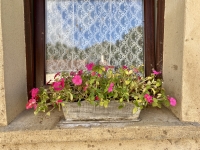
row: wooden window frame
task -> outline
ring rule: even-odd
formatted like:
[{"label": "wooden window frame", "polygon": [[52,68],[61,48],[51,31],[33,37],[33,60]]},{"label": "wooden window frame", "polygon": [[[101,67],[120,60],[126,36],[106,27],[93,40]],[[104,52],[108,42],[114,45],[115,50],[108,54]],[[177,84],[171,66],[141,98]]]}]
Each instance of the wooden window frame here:
[{"label": "wooden window frame", "polygon": [[[45,0],[24,0],[25,22],[25,35],[26,45],[27,67],[27,83],[28,92],[31,88],[45,85],[46,80],[45,63]],[[144,45],[145,61],[144,59],[145,69],[145,74],[148,75],[151,73],[153,68],[160,70],[162,66],[163,44],[163,40],[164,16],[164,8],[165,0],[158,0],[157,4],[157,30],[156,39],[155,36],[155,0],[144,0],[144,32],[145,36]]]}]

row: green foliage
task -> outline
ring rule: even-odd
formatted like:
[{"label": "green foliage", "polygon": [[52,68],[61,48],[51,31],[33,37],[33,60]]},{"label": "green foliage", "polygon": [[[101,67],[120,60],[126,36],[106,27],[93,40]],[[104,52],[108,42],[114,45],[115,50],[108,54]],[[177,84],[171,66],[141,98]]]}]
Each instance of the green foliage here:
[{"label": "green foliage", "polygon": [[[162,87],[162,82],[160,79],[156,79],[156,75],[152,74],[146,77],[143,76],[144,68],[143,66],[136,67],[132,66],[128,67],[125,66],[116,70],[114,67],[106,66],[96,65],[89,71],[84,71],[80,73],[79,71],[71,73],[64,72],[60,74],[56,77],[54,82],[47,88],[40,88],[36,98],[37,100],[37,106],[35,109],[35,115],[39,112],[46,112],[47,110],[47,115],[50,115],[50,111],[56,107],[60,107],[64,105],[63,101],[72,102],[77,102],[77,107],[81,105],[81,101],[88,101],[92,105],[99,105],[105,108],[109,106],[109,101],[115,101],[119,103],[118,109],[122,109],[125,105],[124,102],[134,103],[133,113],[135,113],[140,109],[142,109],[150,105],[150,106],[157,107],[161,108],[162,105],[169,106],[170,103],[164,90]],[[78,76],[82,79],[80,84],[74,82],[73,79]],[[55,84],[59,84],[59,89],[57,89]],[[63,82],[61,85],[61,80]]]}]

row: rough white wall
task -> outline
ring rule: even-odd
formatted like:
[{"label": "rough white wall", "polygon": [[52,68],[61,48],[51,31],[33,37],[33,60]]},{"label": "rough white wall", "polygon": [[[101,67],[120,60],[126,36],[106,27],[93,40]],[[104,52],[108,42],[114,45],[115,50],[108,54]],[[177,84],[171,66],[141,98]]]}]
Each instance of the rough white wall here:
[{"label": "rough white wall", "polygon": [[[0,45],[2,45],[0,54],[1,60],[0,64],[3,64],[4,68],[1,68],[0,77],[5,79],[0,80],[1,83],[4,83],[5,87],[4,89],[1,89],[0,102],[0,107],[4,113],[0,113],[0,118],[6,118],[6,123],[5,120],[1,123],[5,125],[10,122],[20,113],[25,109],[25,105],[27,101],[27,97],[26,71],[25,42],[24,25],[24,9],[23,0],[1,0],[1,22],[2,40],[0,41]],[[4,100],[6,100],[6,107],[5,109]]]}]

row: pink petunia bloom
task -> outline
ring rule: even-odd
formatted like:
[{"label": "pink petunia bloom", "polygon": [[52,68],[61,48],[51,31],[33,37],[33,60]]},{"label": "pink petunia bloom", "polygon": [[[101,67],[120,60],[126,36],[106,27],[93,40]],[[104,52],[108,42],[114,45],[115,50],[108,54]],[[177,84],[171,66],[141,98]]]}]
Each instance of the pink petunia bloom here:
[{"label": "pink petunia bloom", "polygon": [[89,86],[87,85],[82,89],[85,91],[86,91]]},{"label": "pink petunia bloom", "polygon": [[113,91],[114,83],[110,83],[108,90],[108,94],[109,93]]},{"label": "pink petunia bloom", "polygon": [[33,88],[31,91],[32,100],[33,99],[35,99],[39,91],[39,89],[37,88]]},{"label": "pink petunia bloom", "polygon": [[95,100],[99,100],[99,97],[97,96],[96,95]]},{"label": "pink petunia bloom", "polygon": [[55,74],[54,79],[58,76],[60,76],[60,72],[59,72]]},{"label": "pink petunia bloom", "polygon": [[128,67],[126,66],[121,67],[125,70],[126,69],[128,69]]},{"label": "pink petunia bloom", "polygon": [[138,69],[134,68],[133,67],[133,71],[136,73],[140,72],[139,71]]},{"label": "pink petunia bloom", "polygon": [[72,80],[72,82],[76,85],[81,85],[82,84],[82,80],[81,76],[77,75],[75,75]]},{"label": "pink petunia bloom", "polygon": [[90,63],[86,65],[86,67],[88,70],[89,71],[93,69],[94,63]]},{"label": "pink petunia bloom", "polygon": [[93,70],[91,73],[91,76],[95,76],[96,74],[95,70],[94,72]]},{"label": "pink petunia bloom", "polygon": [[60,99],[56,101],[56,104],[62,103],[64,101]]},{"label": "pink petunia bloom", "polygon": [[101,74],[96,75],[99,77],[101,77]]},{"label": "pink petunia bloom", "polygon": [[172,97],[168,97],[169,102],[170,100],[170,105],[172,106],[176,106],[176,99]]},{"label": "pink petunia bloom", "polygon": [[63,89],[64,87],[64,79],[63,77],[60,81],[56,82],[55,81],[52,85],[55,91],[59,91]]},{"label": "pink petunia bloom", "polygon": [[153,101],[152,97],[153,99],[153,97],[148,94],[145,94],[144,98],[148,101],[147,102],[151,104]]},{"label": "pink petunia bloom", "polygon": [[155,70],[153,70],[153,74],[156,75],[158,75],[162,73],[160,72],[162,71],[158,72]]},{"label": "pink petunia bloom", "polygon": [[26,109],[34,108],[35,110],[37,107],[36,100],[34,99],[30,99],[26,105]]},{"label": "pink petunia bloom", "polygon": [[70,74],[71,76],[75,76],[76,74],[76,72],[71,71]]},{"label": "pink petunia bloom", "polygon": [[83,74],[83,70],[79,70],[78,72],[78,76],[79,74],[80,76]]}]

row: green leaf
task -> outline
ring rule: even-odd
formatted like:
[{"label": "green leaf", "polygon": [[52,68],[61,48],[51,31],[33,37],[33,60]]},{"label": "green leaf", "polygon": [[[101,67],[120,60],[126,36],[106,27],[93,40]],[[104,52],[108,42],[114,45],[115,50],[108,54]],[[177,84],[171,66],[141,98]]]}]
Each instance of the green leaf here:
[{"label": "green leaf", "polygon": [[134,114],[138,111],[138,107],[134,107],[133,110],[133,114]]},{"label": "green leaf", "polygon": [[47,112],[46,115],[49,116],[50,116],[50,112]]},{"label": "green leaf", "polygon": [[102,101],[98,104],[101,106],[105,105],[104,104],[104,102]]},{"label": "green leaf", "polygon": [[95,80],[96,79],[92,79],[89,81],[91,85],[92,84],[93,84]]},{"label": "green leaf", "polygon": [[125,85],[127,85],[132,81],[127,80],[125,81]]},{"label": "green leaf", "polygon": [[108,101],[104,101],[103,105],[106,109],[108,106]]},{"label": "green leaf", "polygon": [[73,95],[70,93],[69,92],[70,98],[71,102],[73,99]]},{"label": "green leaf", "polygon": [[125,106],[121,105],[117,107],[119,108],[117,109],[121,109]]},{"label": "green leaf", "polygon": [[120,98],[120,103],[122,103],[123,102],[123,98]]}]

